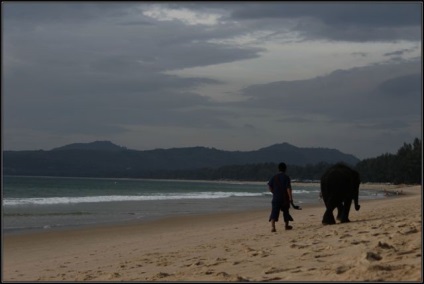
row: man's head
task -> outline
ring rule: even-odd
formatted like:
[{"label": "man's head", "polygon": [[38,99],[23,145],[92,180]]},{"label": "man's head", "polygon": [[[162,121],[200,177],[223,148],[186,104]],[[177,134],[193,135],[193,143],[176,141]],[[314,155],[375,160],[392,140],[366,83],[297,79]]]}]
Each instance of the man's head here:
[{"label": "man's head", "polygon": [[285,172],[287,167],[285,163],[281,162],[278,166],[279,171],[284,172]]}]

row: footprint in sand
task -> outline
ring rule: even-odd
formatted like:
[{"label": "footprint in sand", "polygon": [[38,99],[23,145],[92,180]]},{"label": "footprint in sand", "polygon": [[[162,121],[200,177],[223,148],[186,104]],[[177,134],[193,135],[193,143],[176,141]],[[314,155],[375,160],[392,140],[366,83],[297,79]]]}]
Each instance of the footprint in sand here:
[{"label": "footprint in sand", "polygon": [[213,274],[214,272],[214,270],[210,269],[206,271],[205,270],[204,274],[209,275]]},{"label": "footprint in sand", "polygon": [[351,244],[356,245],[361,244],[361,243],[365,244],[371,242],[368,240],[355,240],[351,242]]},{"label": "footprint in sand", "polygon": [[401,234],[406,235],[410,234],[417,233],[419,232],[417,228],[414,225],[413,227],[409,227],[409,228],[401,232]]},{"label": "footprint in sand", "polygon": [[232,264],[233,265],[238,265],[244,263],[251,262],[253,261],[247,260],[235,260],[237,261],[233,261]]},{"label": "footprint in sand", "polygon": [[283,279],[279,277],[273,277],[271,278],[264,278],[261,280],[259,281],[280,281]]},{"label": "footprint in sand", "polygon": [[246,282],[250,281],[246,278],[244,278],[238,275],[231,275],[225,272],[220,272],[215,275],[221,277],[225,279],[223,280],[230,281]]},{"label": "footprint in sand", "polygon": [[86,275],[83,279],[84,281],[93,280],[95,277],[91,275]]},{"label": "footprint in sand", "polygon": [[272,274],[284,272],[289,271],[293,273],[297,273],[302,271],[302,266],[296,266],[298,267],[288,268],[280,268],[272,267],[268,270],[264,271],[264,274],[269,275],[267,274]]},{"label": "footprint in sand", "polygon": [[366,256],[365,258],[370,261],[380,261],[382,259],[381,255],[380,255],[377,253],[372,252],[368,252],[367,251]]},{"label": "footprint in sand", "polygon": [[173,275],[171,274],[169,274],[164,272],[160,272],[158,273],[152,277],[151,276],[149,280],[155,280],[162,279]]},{"label": "footprint in sand", "polygon": [[383,242],[379,241],[377,247],[384,249],[392,249],[396,250],[393,246]]},{"label": "footprint in sand", "polygon": [[301,244],[291,244],[290,247],[292,248],[303,249],[308,247],[311,245]]},{"label": "footprint in sand", "polygon": [[342,274],[351,269],[351,267],[349,266],[340,266],[338,267],[337,267],[335,271],[337,275],[338,274]]},{"label": "footprint in sand", "polygon": [[317,254],[319,255],[315,255],[314,258],[321,258],[331,256],[335,254]]},{"label": "footprint in sand", "polygon": [[419,248],[415,248],[405,251],[401,251],[396,254],[398,255],[403,255],[415,253],[418,249]]},{"label": "footprint in sand", "polygon": [[271,267],[270,269],[265,271],[264,274],[273,274],[287,271],[289,269],[279,268]]},{"label": "footprint in sand", "polygon": [[204,265],[204,262],[199,260],[200,261],[197,261],[193,263],[190,265],[191,267],[202,266]]},{"label": "footprint in sand", "polygon": [[329,245],[325,246],[318,246],[311,249],[314,252],[319,252],[324,251],[333,250],[333,247]]},{"label": "footprint in sand", "polygon": [[226,258],[221,258],[219,257],[213,260],[212,261],[211,263],[204,265],[207,267],[219,265],[219,264],[224,263],[226,262]]},{"label": "footprint in sand", "polygon": [[389,271],[398,270],[405,267],[407,265],[382,265],[378,264],[376,265],[372,265],[369,267],[368,268],[369,271]]}]

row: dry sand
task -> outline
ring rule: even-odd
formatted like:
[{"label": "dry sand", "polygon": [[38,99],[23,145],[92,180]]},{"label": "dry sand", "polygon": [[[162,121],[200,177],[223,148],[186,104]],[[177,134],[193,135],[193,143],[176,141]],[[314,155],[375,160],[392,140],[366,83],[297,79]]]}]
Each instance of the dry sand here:
[{"label": "dry sand", "polygon": [[422,282],[422,186],[405,187],[399,188],[403,194],[378,200],[362,201],[360,211],[351,210],[350,223],[322,226],[321,221],[324,210],[323,205],[306,207],[301,210],[291,210],[294,229],[286,232],[279,220],[276,233],[272,233],[268,218],[270,209],[250,212],[177,217],[137,224],[127,224],[104,227],[3,236],[3,281],[241,281],[404,281]]}]

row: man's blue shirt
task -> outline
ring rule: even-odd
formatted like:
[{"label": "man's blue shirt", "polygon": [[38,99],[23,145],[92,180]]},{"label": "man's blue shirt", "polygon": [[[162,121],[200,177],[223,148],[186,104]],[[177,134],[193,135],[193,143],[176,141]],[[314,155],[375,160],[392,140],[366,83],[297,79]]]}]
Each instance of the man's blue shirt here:
[{"label": "man's blue shirt", "polygon": [[287,191],[288,188],[291,188],[291,181],[289,176],[282,172],[280,172],[272,177],[269,181],[268,184],[273,190],[273,197],[272,202],[282,202],[286,201],[287,202],[289,198]]}]

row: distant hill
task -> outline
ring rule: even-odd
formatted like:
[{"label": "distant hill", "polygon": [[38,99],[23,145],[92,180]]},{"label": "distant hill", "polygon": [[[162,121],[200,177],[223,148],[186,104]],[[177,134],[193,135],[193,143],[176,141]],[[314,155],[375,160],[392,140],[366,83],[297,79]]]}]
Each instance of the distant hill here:
[{"label": "distant hill", "polygon": [[127,148],[116,145],[109,141],[94,141],[96,142],[86,143],[75,143],[60,147],[52,149],[52,151],[75,150],[87,150],[108,151],[116,151],[127,150],[125,149]]},{"label": "distant hill", "polygon": [[91,177],[144,177],[156,171],[165,170],[189,170],[207,168],[216,168],[229,165],[240,165],[260,163],[277,163],[283,161],[287,164],[303,166],[308,164],[312,165],[322,162],[329,163],[344,162],[351,165],[356,165],[360,160],[352,155],[346,154],[334,149],[318,148],[300,148],[287,143],[277,144],[254,151],[226,151],[213,148],[196,147],[148,150],[144,151],[131,150],[114,144],[108,141],[98,141],[90,143],[76,143],[53,149],[49,151],[3,151],[3,174],[10,175],[74,176]]}]

